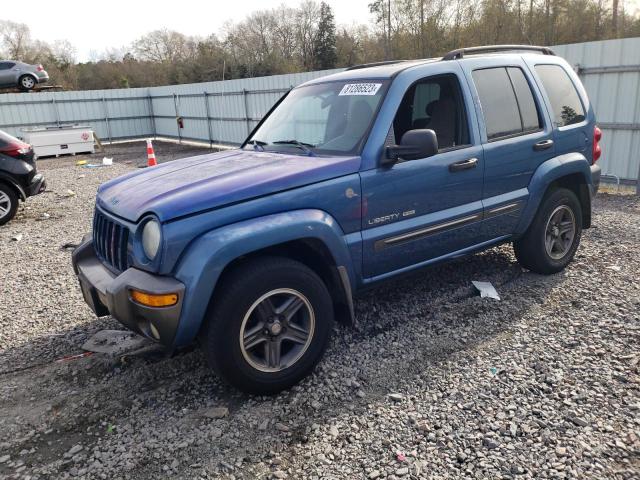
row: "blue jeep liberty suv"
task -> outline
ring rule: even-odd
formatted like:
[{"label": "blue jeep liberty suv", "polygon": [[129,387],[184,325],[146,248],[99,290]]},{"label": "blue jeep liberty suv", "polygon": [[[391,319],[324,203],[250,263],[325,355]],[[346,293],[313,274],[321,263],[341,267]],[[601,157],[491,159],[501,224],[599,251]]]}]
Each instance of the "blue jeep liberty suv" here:
[{"label": "blue jeep liberty suv", "polygon": [[582,230],[591,226],[591,203],[600,182],[600,134],[586,91],[569,65],[546,47],[517,46],[459,48],[438,59],[387,62],[358,66],[297,86],[281,99],[260,122],[239,149],[193,157],[134,172],[103,184],[98,190],[92,232],[73,253],[73,265],[85,299],[97,316],[110,315],[131,329],[174,349],[199,340],[209,363],[222,378],[242,390],[255,393],[274,393],[291,386],[311,372],[326,348],[334,320],[354,322],[353,296],[361,289],[406,272],[511,241],[520,265],[534,272],[548,275],[566,268],[578,248]]}]

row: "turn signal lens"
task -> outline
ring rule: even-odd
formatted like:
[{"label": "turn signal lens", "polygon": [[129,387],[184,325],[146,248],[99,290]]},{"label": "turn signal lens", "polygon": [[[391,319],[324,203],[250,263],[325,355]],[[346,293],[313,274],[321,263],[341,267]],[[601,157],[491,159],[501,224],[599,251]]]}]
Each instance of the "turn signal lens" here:
[{"label": "turn signal lens", "polygon": [[178,300],[178,294],[151,294],[135,290],[130,290],[130,295],[132,300],[142,305],[150,307],[169,307],[177,304]]}]

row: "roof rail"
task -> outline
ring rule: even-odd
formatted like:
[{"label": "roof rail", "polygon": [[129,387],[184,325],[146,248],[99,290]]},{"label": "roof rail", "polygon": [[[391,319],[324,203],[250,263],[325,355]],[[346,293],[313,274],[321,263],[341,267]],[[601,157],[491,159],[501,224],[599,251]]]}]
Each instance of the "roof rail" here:
[{"label": "roof rail", "polygon": [[443,56],[442,60],[450,60],[461,59],[467,54],[493,53],[494,52],[523,51],[535,51],[547,55],[555,55],[552,49],[548,47],[528,45],[492,45],[488,46],[481,46],[457,49],[449,52]]},{"label": "roof rail", "polygon": [[381,66],[394,64],[399,63],[405,62],[408,60],[390,60],[388,61],[383,61],[363,64],[355,65],[347,68],[346,71],[361,69],[365,68]]}]

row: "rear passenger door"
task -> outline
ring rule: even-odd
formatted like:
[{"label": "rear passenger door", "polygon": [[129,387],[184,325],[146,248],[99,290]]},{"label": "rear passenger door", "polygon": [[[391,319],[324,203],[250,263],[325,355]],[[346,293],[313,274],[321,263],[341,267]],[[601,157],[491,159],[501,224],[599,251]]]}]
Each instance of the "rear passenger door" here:
[{"label": "rear passenger door", "polygon": [[483,238],[487,240],[513,234],[528,198],[528,185],[533,174],[540,164],[554,156],[555,149],[552,128],[539,91],[521,57],[515,55],[505,59],[470,59],[462,61],[468,79],[471,85],[478,114],[485,161],[483,200],[484,213]]}]

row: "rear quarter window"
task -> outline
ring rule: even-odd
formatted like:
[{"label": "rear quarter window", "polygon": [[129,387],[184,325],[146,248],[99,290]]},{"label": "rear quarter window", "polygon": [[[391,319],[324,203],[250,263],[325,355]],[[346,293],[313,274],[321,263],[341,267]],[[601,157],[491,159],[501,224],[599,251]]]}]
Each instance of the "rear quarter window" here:
[{"label": "rear quarter window", "polygon": [[565,70],[560,65],[544,65],[540,64],[535,66],[535,70],[541,81],[542,85],[548,96],[553,115],[554,123],[558,126],[563,126],[575,124],[584,121],[585,117],[584,108],[574,84],[573,83]]}]

